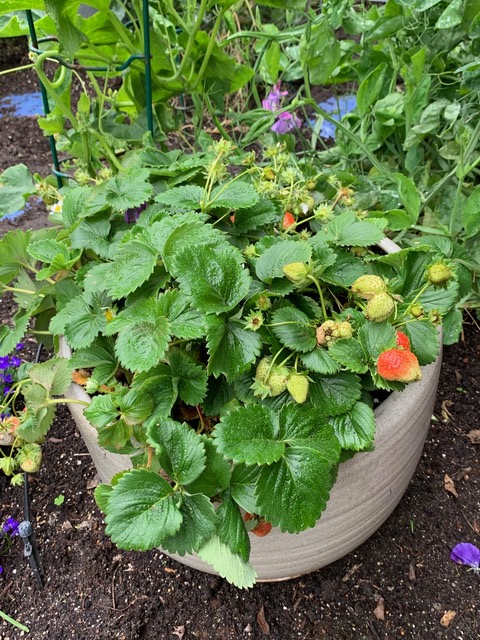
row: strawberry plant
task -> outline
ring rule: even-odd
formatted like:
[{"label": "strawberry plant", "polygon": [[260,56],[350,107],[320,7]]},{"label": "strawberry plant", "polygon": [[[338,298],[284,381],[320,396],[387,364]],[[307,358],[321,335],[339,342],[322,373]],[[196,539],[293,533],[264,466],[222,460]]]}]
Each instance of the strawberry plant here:
[{"label": "strawberry plant", "polygon": [[98,442],[105,450],[129,455],[134,466],[96,489],[96,501],[105,514],[107,535],[122,549],[147,549],[158,546],[180,556],[193,551],[239,587],[249,587],[256,577],[249,563],[250,529],[266,535],[272,526],[291,533],[313,527],[326,507],[341,459],[373,447],[375,434],[374,393],[404,390],[439,353],[438,323],[458,301],[462,264],[420,244],[386,256],[377,245],[384,239],[388,223],[381,213],[352,209],[352,189],[300,168],[280,144],[266,150],[261,164],[248,153],[231,172],[232,144],[220,140],[203,153],[189,156],[148,147],[129,158],[128,166],[115,177],[104,176],[93,186],[76,186],[63,190],[50,216],[55,226],[31,232],[11,231],[0,242],[0,289],[12,293],[18,305],[14,327],[1,327],[0,356],[31,331],[56,342],[62,335],[73,352],[70,360],[57,357],[30,367],[20,386],[27,408],[14,433],[23,443],[41,443],[53,422],[55,409],[74,378],[91,396],[84,413],[98,432]]}]

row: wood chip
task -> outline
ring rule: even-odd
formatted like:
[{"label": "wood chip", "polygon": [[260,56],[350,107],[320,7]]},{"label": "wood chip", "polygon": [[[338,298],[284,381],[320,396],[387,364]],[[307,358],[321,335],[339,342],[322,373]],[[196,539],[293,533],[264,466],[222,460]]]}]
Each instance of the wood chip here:
[{"label": "wood chip", "polygon": [[179,639],[180,640],[182,640],[185,634],[185,627],[186,626],[183,625],[175,627],[172,633],[173,635],[177,635]]},{"label": "wood chip", "polygon": [[415,581],[416,579],[416,575],[415,566],[414,564],[410,564],[409,569],[409,580],[411,581]]},{"label": "wood chip", "polygon": [[348,581],[354,574],[359,568],[361,568],[363,563],[359,563],[361,564],[354,564],[346,573],[342,578],[342,582],[348,582]]},{"label": "wood chip", "polygon": [[377,620],[384,620],[385,618],[385,604],[384,600],[381,596],[378,600],[378,601],[377,605],[374,610],[373,613]]},{"label": "wood chip", "polygon": [[458,493],[457,493],[453,479],[447,474],[445,474],[444,479],[444,489],[453,495],[458,498]]},{"label": "wood chip", "polygon": [[269,625],[266,620],[264,608],[263,604],[257,614],[257,621],[264,635],[270,635],[270,629]]},{"label": "wood chip", "polygon": [[453,401],[449,400],[444,400],[441,405],[441,409],[442,417],[444,422],[448,422],[452,418],[452,414],[450,412],[448,408],[449,407],[453,405]]},{"label": "wood chip", "polygon": [[467,435],[472,444],[480,444],[480,429],[474,429],[476,430],[471,430]]},{"label": "wood chip", "polygon": [[449,610],[445,612],[440,621],[440,624],[444,627],[448,627],[456,616],[456,611],[452,610]]},{"label": "wood chip", "polygon": [[90,490],[96,488],[101,482],[101,481],[98,476],[93,477],[95,478],[88,480],[86,486],[87,490]]}]

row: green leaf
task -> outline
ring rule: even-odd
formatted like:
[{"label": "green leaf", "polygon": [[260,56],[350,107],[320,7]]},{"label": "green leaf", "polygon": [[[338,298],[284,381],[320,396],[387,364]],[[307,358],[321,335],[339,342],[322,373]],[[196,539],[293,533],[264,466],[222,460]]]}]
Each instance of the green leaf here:
[{"label": "green leaf", "polygon": [[110,228],[110,221],[106,218],[102,218],[96,219],[91,218],[83,221],[74,229],[70,235],[71,244],[72,248],[83,249],[89,249],[93,251],[101,257],[106,259],[110,257],[111,251],[111,244],[108,239]]},{"label": "green leaf", "polygon": [[448,5],[438,19],[435,25],[435,29],[451,29],[457,25],[461,24],[462,20],[462,0],[451,0]]},{"label": "green leaf", "polygon": [[463,315],[461,309],[454,308],[442,318],[442,322],[443,340],[443,344],[450,345],[457,343],[461,335],[463,324]]},{"label": "green leaf", "polygon": [[120,397],[118,402],[121,413],[121,417],[128,426],[142,425],[152,412],[154,405],[154,398],[149,394],[144,392],[140,394],[135,390],[131,389],[122,397]]},{"label": "green leaf", "polygon": [[200,252],[196,246],[189,245],[185,247],[176,258],[176,266],[178,270],[177,278],[180,284],[180,288],[191,298],[194,306],[200,311],[207,313],[220,313],[233,309],[248,293],[251,280],[249,273],[238,261],[239,250],[232,248],[219,251],[209,246],[204,246]]},{"label": "green leaf", "polygon": [[49,326],[49,331],[54,335],[59,335],[64,334],[69,344],[73,349],[77,349],[87,347],[92,343],[99,333],[104,333],[107,324],[104,312],[105,306],[109,303],[103,294],[93,294],[87,293],[82,295],[77,296],[68,302],[52,319]]},{"label": "green leaf", "polygon": [[2,0],[2,4],[0,10],[0,15],[10,13],[14,11],[25,10],[33,10],[37,9],[42,10],[44,9],[44,0]]},{"label": "green leaf", "polygon": [[384,238],[384,233],[377,225],[365,220],[359,220],[353,211],[346,211],[333,218],[323,229],[326,233],[325,240],[340,246],[370,246],[378,242]]},{"label": "green leaf", "polygon": [[[176,263],[177,256],[180,255],[186,246],[196,247],[197,251],[204,246],[223,248],[227,249],[231,246],[226,242],[224,237],[219,230],[210,225],[205,223],[199,216],[199,214],[185,214],[186,221],[173,227],[169,219],[153,224],[151,231],[153,235],[152,242],[157,249],[161,254],[167,269],[176,277],[182,270]],[[174,218],[180,217],[178,214]]]},{"label": "green leaf", "polygon": [[39,260],[49,266],[44,268],[37,273],[37,281],[53,275],[59,271],[70,270],[80,257],[82,251],[78,250],[71,252],[64,243],[51,239],[46,239],[30,243],[28,249],[28,253],[37,260]]},{"label": "green leaf", "polygon": [[208,319],[207,344],[209,358],[207,372],[217,377],[223,374],[229,383],[234,380],[254,362],[260,353],[261,347],[261,340],[258,334],[243,328],[240,321],[213,317]]},{"label": "green leaf", "polygon": [[423,306],[424,310],[427,311],[436,310],[442,315],[446,314],[459,300],[459,284],[457,280],[452,280],[444,287],[432,287],[423,292],[418,299],[418,303]]},{"label": "green leaf", "polygon": [[195,406],[201,403],[205,397],[207,390],[207,374],[203,366],[197,363],[192,356],[183,350],[174,348],[169,351],[168,356],[168,360],[170,365],[172,378],[177,388],[180,399],[188,405]]},{"label": "green leaf", "polygon": [[462,222],[465,229],[466,238],[470,238],[475,236],[480,233],[480,186],[478,186],[470,194],[465,203],[462,214]]},{"label": "green leaf", "polygon": [[243,509],[249,513],[258,513],[258,507],[255,495],[255,488],[261,466],[247,466],[243,464],[236,464],[233,469],[230,485],[230,491],[233,498]]},{"label": "green leaf", "polygon": [[420,365],[423,366],[431,363],[435,361],[439,353],[439,342],[438,329],[431,322],[425,321],[414,321],[408,323],[402,328],[410,339],[412,352],[416,355]]},{"label": "green leaf", "polygon": [[62,205],[62,218],[66,229],[70,229],[84,214],[85,210],[85,204],[92,193],[92,188],[85,186],[71,188],[65,194]]},{"label": "green leaf", "polygon": [[396,334],[395,330],[389,323],[385,322],[381,323],[365,322],[358,332],[358,338],[364,350],[372,360],[377,360],[379,356],[382,352],[396,347]]},{"label": "green leaf", "polygon": [[332,75],[340,61],[341,53],[340,44],[337,40],[326,15],[320,17],[320,19],[315,21],[308,30],[305,30],[300,42],[300,54],[302,63],[308,72],[311,84],[321,84],[330,83]]},{"label": "green leaf", "polygon": [[355,403],[361,397],[361,389],[360,380],[358,376],[349,372],[340,372],[332,376],[321,376],[317,374],[311,374],[311,381],[309,389],[311,401],[314,406],[322,417],[329,417],[339,415],[351,409]]},{"label": "green leaf", "polygon": [[288,264],[296,262],[308,262],[311,256],[312,249],[306,242],[290,240],[285,240],[275,244],[264,251],[257,261],[255,266],[257,278],[268,284],[275,278],[284,278],[283,267]]},{"label": "green leaf", "polygon": [[22,390],[28,411],[27,419],[19,426],[16,432],[19,437],[29,442],[37,442],[42,440],[50,428],[54,420],[56,407],[53,405],[48,405],[48,391],[44,386],[37,384],[28,384]]},{"label": "green leaf", "polygon": [[316,347],[311,351],[307,353],[301,354],[300,359],[304,366],[311,371],[324,375],[330,375],[336,373],[339,369],[338,365],[328,352],[327,350],[320,347]]},{"label": "green leaf", "polygon": [[191,494],[201,493],[207,496],[212,497],[220,493],[228,487],[232,473],[230,463],[220,455],[211,438],[201,435],[200,437],[205,448],[206,458],[205,468],[199,476],[192,482],[185,485],[186,491]]},{"label": "green leaf", "polygon": [[171,334],[177,338],[190,340],[201,338],[206,334],[206,327],[205,316],[193,307],[192,308],[190,299],[177,289],[164,292],[158,296],[158,308],[160,313],[168,318]]},{"label": "green leaf", "polygon": [[161,466],[174,481],[182,485],[192,483],[205,470],[206,458],[204,443],[199,435],[185,423],[180,423],[167,418],[163,420],[160,425],[150,426],[147,431],[147,440],[157,451]]},{"label": "green leaf", "polygon": [[126,210],[137,207],[143,204],[151,198],[153,194],[153,187],[148,181],[150,174],[150,170],[143,168],[132,170],[124,174],[119,174],[111,178],[101,185],[100,192],[104,195],[106,204],[111,207],[114,211],[123,212]]},{"label": "green leaf", "polygon": [[317,343],[315,327],[310,320],[305,314],[294,307],[288,306],[276,310],[272,315],[270,326],[273,332],[283,345],[295,351],[302,352],[308,352],[315,348]]},{"label": "green leaf", "polygon": [[182,515],[175,502],[172,487],[160,476],[155,472],[144,469],[136,469],[125,473],[113,487],[107,505],[106,532],[120,549],[135,550],[147,550],[161,545],[163,541],[174,534],[180,529],[182,522]]},{"label": "green leaf", "polygon": [[412,179],[402,174],[396,173],[393,176],[397,184],[399,195],[405,209],[410,218],[411,225],[415,225],[418,219],[421,207],[420,195]]},{"label": "green leaf", "polygon": [[340,443],[342,449],[358,451],[369,449],[372,447],[375,433],[375,416],[373,410],[366,404],[362,402],[357,402],[351,410],[344,414],[334,417],[329,420]]},{"label": "green leaf", "polygon": [[280,410],[278,420],[279,428],[277,438],[286,446],[282,456],[277,462],[261,467],[256,488],[256,496],[260,515],[283,531],[294,533],[314,526],[326,506],[330,490],[334,482],[335,471],[340,455],[340,445],[330,425],[322,424],[322,418],[320,413],[310,408],[288,404]]},{"label": "green leaf", "polygon": [[92,398],[89,406],[84,410],[84,414],[91,424],[98,429],[105,427],[117,420],[119,413],[115,399],[111,393],[107,395],[96,395]]},{"label": "green leaf", "polygon": [[248,405],[233,409],[217,424],[213,434],[217,448],[223,455],[237,463],[243,462],[248,465],[257,464],[269,464],[280,459],[285,450],[285,444],[278,441],[278,420],[274,411],[263,405]]},{"label": "green leaf", "polygon": [[260,196],[254,187],[250,184],[243,182],[237,181],[222,185],[217,186],[212,192],[210,201],[208,203],[208,209],[222,208],[233,209],[239,209],[251,207],[258,203]]},{"label": "green leaf", "polygon": [[94,491],[94,495],[95,501],[101,512],[105,514],[107,512],[108,504],[108,500],[110,496],[112,489],[110,485],[105,484],[101,484],[96,487]]},{"label": "green leaf", "polygon": [[104,333],[108,335],[118,333],[115,345],[115,352],[122,365],[133,371],[142,372],[154,367],[164,355],[167,349],[170,337],[168,320],[160,312],[158,302],[155,298],[143,299],[123,311],[107,324]]},{"label": "green leaf", "polygon": [[117,363],[114,352],[114,345],[113,340],[103,337],[99,337],[93,344],[86,348],[80,349],[75,352],[70,359],[70,365],[73,369],[90,368],[94,369],[92,376],[99,385],[104,384],[112,377],[117,368]]},{"label": "green leaf", "polygon": [[246,563],[250,555],[250,540],[238,505],[233,501],[228,492],[225,492],[222,497],[222,502],[217,512],[220,522],[217,532],[220,539],[233,553],[238,554]]},{"label": "green leaf", "polygon": [[280,217],[280,210],[272,200],[262,199],[253,206],[246,208],[239,209],[235,212],[234,223],[234,230],[243,232],[257,230],[268,225],[275,223]]},{"label": "green leaf", "polygon": [[354,338],[342,338],[332,342],[329,348],[328,352],[338,363],[354,373],[365,373],[368,369],[368,357],[364,350],[360,341]]},{"label": "green leaf", "polygon": [[364,116],[369,108],[378,98],[384,86],[384,80],[387,67],[386,63],[381,63],[376,67],[363,79],[358,88],[357,95],[357,108],[360,115]]},{"label": "green leaf", "polygon": [[44,387],[50,396],[56,396],[64,394],[71,383],[71,367],[68,360],[64,358],[53,358],[45,362],[32,365],[29,370],[29,376],[33,382]]},{"label": "green leaf", "polygon": [[37,190],[33,182],[32,174],[25,164],[19,164],[8,168],[0,175],[0,218],[4,215],[15,212],[23,208],[29,196],[35,194]]},{"label": "green leaf", "polygon": [[256,577],[256,572],[250,564],[242,560],[240,556],[230,551],[229,547],[221,541],[219,537],[215,535],[197,552],[200,558],[211,565],[220,576],[226,579],[232,584],[239,588],[245,589],[250,588],[254,585]]},{"label": "green leaf", "polygon": [[158,366],[143,373],[135,374],[131,388],[136,393],[149,393],[154,399],[155,404],[150,417],[145,423],[145,427],[158,424],[163,419],[170,416],[171,410],[177,398],[177,386],[173,379],[170,367],[164,364]]},{"label": "green leaf", "polygon": [[120,246],[113,262],[96,265],[86,274],[85,289],[98,291],[107,290],[113,299],[121,299],[134,291],[150,277],[157,262],[157,253],[154,248],[139,240],[132,240],[127,244]]},{"label": "green leaf", "polygon": [[176,208],[185,209],[189,210],[190,209],[196,210],[200,209],[204,194],[204,190],[202,187],[194,185],[185,185],[183,186],[177,187],[161,193],[155,197],[155,201],[164,204],[172,206]]},{"label": "green leaf", "polygon": [[190,553],[198,551],[211,537],[214,533],[216,529],[218,518],[214,508],[209,499],[203,495],[185,495],[180,506],[180,510],[182,517],[182,525],[179,531],[162,542],[162,548],[171,553],[176,553],[182,556],[186,553]]},{"label": "green leaf", "polygon": [[20,312],[14,315],[14,327],[12,328],[5,325],[0,326],[0,356],[4,356],[10,354],[14,349],[17,343],[21,342],[30,323],[30,318],[29,314],[23,314]]}]

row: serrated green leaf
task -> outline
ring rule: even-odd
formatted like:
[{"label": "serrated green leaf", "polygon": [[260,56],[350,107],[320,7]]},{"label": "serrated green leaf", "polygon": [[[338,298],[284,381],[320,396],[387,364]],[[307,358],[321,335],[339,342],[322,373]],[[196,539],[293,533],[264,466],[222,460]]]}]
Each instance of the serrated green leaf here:
[{"label": "serrated green leaf", "polygon": [[242,464],[236,464],[233,469],[230,485],[230,493],[234,500],[248,513],[258,513],[258,507],[255,495],[255,489],[261,467],[257,466],[249,466]]},{"label": "serrated green leaf", "polygon": [[207,340],[207,345],[209,356],[207,371],[217,377],[223,374],[229,383],[235,379],[249,367],[257,358],[261,349],[261,340],[257,333],[244,329],[240,321],[213,317],[208,319]]},{"label": "serrated green leaf", "polygon": [[248,465],[257,464],[269,464],[280,459],[285,450],[285,444],[278,441],[278,421],[276,413],[264,405],[249,405],[244,407],[238,407],[227,413],[217,425],[213,433],[218,450],[226,457],[237,463],[243,462]]},{"label": "serrated green leaf", "polygon": [[142,373],[135,375],[131,389],[137,393],[149,393],[154,399],[155,404],[151,416],[146,422],[144,426],[147,427],[158,424],[162,419],[168,417],[177,398],[177,387],[173,379],[170,367],[161,363],[159,366]]},{"label": "serrated green leaf", "polygon": [[339,365],[329,354],[327,350],[320,347],[316,347],[312,351],[300,355],[300,360],[305,367],[311,371],[324,375],[330,375],[336,373],[339,369]]},{"label": "serrated green leaf", "polygon": [[8,168],[0,174],[0,218],[4,215],[12,213],[21,209],[25,206],[25,203],[29,196],[35,194],[37,190],[33,182],[32,174],[25,164],[18,164]]},{"label": "serrated green leaf", "polygon": [[373,360],[377,360],[380,354],[384,351],[396,347],[396,331],[389,323],[385,322],[381,323],[365,322],[358,331],[358,338],[366,354]]},{"label": "serrated green leaf", "polygon": [[239,251],[233,248],[220,251],[209,246],[204,246],[200,252],[196,246],[186,246],[176,258],[177,278],[184,293],[190,297],[194,306],[200,311],[207,313],[220,313],[233,309],[248,293],[251,280],[249,273],[238,261]]},{"label": "serrated green leaf", "polygon": [[217,450],[211,438],[201,435],[200,437],[205,447],[206,459],[205,469],[194,481],[185,485],[185,490],[191,494],[201,493],[207,496],[212,497],[220,493],[228,487],[230,479],[232,473],[230,463],[223,458]]},{"label": "serrated green leaf", "polygon": [[159,426],[150,426],[147,431],[147,440],[156,450],[162,467],[172,479],[182,485],[192,483],[202,472],[205,468],[206,460],[205,446],[200,436],[190,427],[185,423],[180,423],[167,418],[163,420]]},{"label": "serrated green leaf", "polygon": [[20,312],[14,316],[14,326],[13,328],[3,325],[0,328],[0,356],[4,356],[10,354],[14,349],[16,344],[22,340],[28,327],[30,320],[29,314],[23,314]]},{"label": "serrated green leaf", "polygon": [[329,417],[339,415],[351,409],[355,403],[360,398],[361,392],[360,380],[358,376],[349,372],[340,372],[332,376],[321,376],[318,374],[311,374],[311,382],[309,388],[310,396],[312,404],[319,412],[322,417]]},{"label": "serrated green leaf", "polygon": [[427,312],[433,310],[437,311],[442,315],[446,314],[459,300],[459,284],[457,280],[452,280],[444,287],[430,287],[420,295],[417,301]]},{"label": "serrated green leaf", "polygon": [[217,511],[220,522],[217,530],[217,534],[222,542],[227,545],[231,552],[239,555],[243,561],[247,562],[250,555],[250,541],[239,507],[232,499],[227,491],[222,496],[222,501]]},{"label": "serrated green leaf", "polygon": [[29,442],[35,442],[42,441],[43,437],[46,435],[52,424],[55,416],[55,406],[47,404],[48,400],[48,392],[42,385],[36,384],[28,384],[22,389],[28,411],[27,419],[18,427],[16,432],[19,437]]},{"label": "serrated green leaf", "polygon": [[150,170],[143,168],[131,170],[123,175],[119,174],[111,178],[101,185],[100,191],[102,192],[105,199],[105,203],[115,211],[122,212],[132,208],[138,207],[143,204],[151,198],[153,194],[153,187],[148,181],[150,174]]},{"label": "serrated green leaf", "polygon": [[203,337],[206,333],[206,329],[205,316],[196,309],[191,306],[191,301],[181,292],[177,288],[163,293],[158,298],[158,307],[161,314],[168,318],[171,334],[177,338],[193,340]]},{"label": "serrated green leaf", "polygon": [[302,352],[308,352],[315,348],[317,343],[316,336],[316,329],[311,320],[302,312],[292,306],[287,306],[277,310],[272,314],[270,326],[273,332],[283,345],[295,351]]},{"label": "serrated green leaf", "polygon": [[360,246],[364,247],[373,245],[384,238],[384,234],[377,225],[365,220],[359,220],[353,211],[347,211],[336,216],[324,227],[325,239],[339,246]]},{"label": "serrated green leaf", "polygon": [[209,499],[203,495],[185,495],[180,506],[180,510],[182,517],[182,525],[178,532],[166,539],[162,543],[162,548],[171,553],[176,553],[182,556],[186,553],[190,553],[198,551],[214,533],[216,529],[218,518],[214,508]]},{"label": "serrated green leaf", "polygon": [[156,473],[145,469],[135,469],[124,474],[113,488],[107,504],[106,533],[119,548],[130,550],[145,550],[160,546],[163,541],[174,534],[180,529],[182,522],[182,515],[176,504],[172,487],[160,476]]},{"label": "serrated green leaf", "polygon": [[330,425],[322,424],[322,414],[309,407],[288,404],[281,409],[278,416],[278,439],[286,445],[282,458],[272,464],[261,466],[255,493],[260,514],[275,526],[279,526],[282,531],[297,532],[314,526],[326,506],[330,490],[334,482],[335,471],[340,455],[340,445]]},{"label": "serrated green leaf", "polygon": [[112,377],[117,368],[117,363],[114,351],[114,343],[112,339],[103,337],[99,337],[93,344],[86,348],[77,350],[70,359],[70,365],[73,369],[90,368],[94,369],[92,376],[99,385],[104,384]]},{"label": "serrated green leaf", "polygon": [[259,279],[268,284],[270,284],[274,278],[284,278],[283,267],[288,264],[298,262],[307,263],[311,256],[312,250],[311,246],[305,242],[290,240],[284,240],[266,249],[258,259],[255,266],[256,274]]},{"label": "serrated green leaf", "polygon": [[157,195],[154,201],[164,204],[183,209],[200,209],[202,200],[204,196],[204,190],[202,187],[195,185],[185,185],[170,189]]},{"label": "serrated green leaf", "polygon": [[108,218],[103,217],[96,219],[92,218],[83,221],[74,229],[70,235],[70,239],[72,248],[81,249],[89,249],[93,251],[101,257],[106,259],[110,257],[111,251],[111,244],[108,239],[110,231],[111,224]]},{"label": "serrated green leaf", "polygon": [[64,358],[54,358],[42,363],[34,364],[29,370],[29,376],[33,382],[44,387],[50,396],[62,395],[71,384],[71,367],[68,360]]},{"label": "serrated green leaf", "polygon": [[118,332],[115,347],[115,352],[122,365],[134,371],[142,372],[156,366],[167,350],[170,337],[168,320],[159,312],[157,299],[153,298],[140,300],[123,311],[106,325],[105,334],[112,335]]},{"label": "serrated green leaf", "polygon": [[420,365],[423,366],[431,363],[435,361],[439,353],[440,344],[439,342],[438,329],[431,322],[425,321],[414,321],[408,323],[402,328],[410,339],[412,352],[416,355]]},{"label": "serrated green leaf", "polygon": [[354,338],[344,338],[332,341],[328,351],[329,353],[338,363],[354,373],[365,373],[368,369],[368,357],[364,350],[360,341]]},{"label": "serrated green leaf", "polygon": [[347,450],[360,451],[372,448],[375,432],[375,416],[373,410],[366,404],[362,402],[357,402],[349,412],[332,418],[328,421],[332,426],[342,448]]},{"label": "serrated green leaf", "polygon": [[102,513],[106,514],[108,506],[108,500],[111,494],[112,486],[105,484],[101,484],[96,487],[94,491],[94,495],[95,501],[98,507],[102,512]]},{"label": "serrated green leaf", "polygon": [[325,281],[331,284],[338,285],[345,287],[350,287],[356,279],[366,273],[366,267],[364,262],[360,259],[349,253],[344,253],[338,250],[336,259],[333,265],[326,268],[319,277],[321,281]]},{"label": "serrated green leaf", "polygon": [[89,406],[84,409],[84,414],[91,424],[98,429],[100,429],[109,425],[118,419],[118,415],[119,413],[116,402],[112,393],[107,395],[97,395],[92,398]]},{"label": "serrated green leaf", "polygon": [[281,213],[280,208],[275,205],[271,200],[263,199],[253,206],[239,209],[235,212],[234,223],[234,229],[243,232],[257,230],[268,225],[275,223],[280,217]]},{"label": "serrated green leaf", "polygon": [[254,206],[260,200],[260,196],[254,187],[250,184],[243,182],[237,181],[222,185],[217,186],[212,192],[211,197],[208,203],[208,209],[222,208],[233,209],[240,209]]},{"label": "serrated green leaf", "polygon": [[172,378],[177,388],[180,399],[188,405],[195,406],[202,402],[207,392],[207,374],[205,369],[192,358],[189,354],[182,350],[173,348],[168,352],[168,360],[170,365]]},{"label": "serrated green leaf", "polygon": [[154,248],[139,240],[131,240],[128,244],[122,245],[119,249],[113,262],[96,265],[87,273],[85,280],[85,289],[98,291],[107,290],[113,299],[119,299],[127,296],[149,279],[157,262],[157,253]]},{"label": "serrated green leaf", "polygon": [[92,193],[91,187],[81,186],[69,189],[66,193],[62,203],[62,218],[66,229],[70,229],[79,219],[84,216],[85,208],[85,204]]},{"label": "serrated green leaf", "polygon": [[124,396],[119,399],[119,406],[121,413],[121,417],[128,426],[139,425],[143,424],[153,411],[154,405],[154,400],[152,396],[145,392],[139,394],[137,390],[131,389]]},{"label": "serrated green leaf", "polygon": [[250,564],[242,560],[240,556],[230,551],[227,545],[221,541],[219,537],[215,535],[198,551],[198,554],[203,560],[211,565],[220,576],[226,579],[232,584],[239,588],[245,589],[250,588],[254,585],[256,577],[256,572]]},{"label": "serrated green leaf", "polygon": [[108,299],[102,294],[87,293],[78,296],[69,301],[52,319],[49,326],[49,331],[54,335],[59,335],[64,334],[68,343],[73,349],[77,349],[87,347],[92,343],[99,333],[103,333],[106,327],[105,306],[108,305]]}]

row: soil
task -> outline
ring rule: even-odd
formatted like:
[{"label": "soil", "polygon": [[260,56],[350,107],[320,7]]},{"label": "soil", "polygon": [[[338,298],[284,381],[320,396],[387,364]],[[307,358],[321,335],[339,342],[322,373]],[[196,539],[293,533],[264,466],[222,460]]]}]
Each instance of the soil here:
[{"label": "soil", "polygon": [[[259,640],[269,636],[276,640],[313,639],[354,640],[438,640],[478,640],[480,636],[480,576],[449,560],[450,551],[459,541],[480,545],[480,447],[467,436],[479,426],[480,332],[476,320],[467,316],[461,342],[445,349],[437,401],[423,455],[410,485],[399,506],[372,538],[346,557],[317,572],[285,582],[257,584],[251,591],[237,590],[222,579],[184,567],[159,552],[127,552],[116,550],[104,533],[104,523],[94,501],[95,470],[66,408],[61,407],[44,447],[44,460],[40,472],[30,478],[31,517],[45,576],[44,587],[40,589],[24,556],[20,539],[16,538],[9,554],[0,559],[5,571],[0,576],[0,609],[29,627],[29,635],[0,620],[0,640],[15,640],[27,636],[33,640],[154,639]],[[48,147],[34,120],[9,116],[1,118],[0,168],[22,161],[45,176],[50,166]],[[23,519],[23,489],[11,487],[6,477],[0,474],[0,524],[9,516]],[[31,91],[35,80],[28,72],[1,77],[0,95]],[[43,226],[46,222],[45,212],[34,206],[27,215],[1,224],[0,235],[13,227]],[[7,322],[14,311],[6,296],[0,304],[0,321]],[[54,499],[63,495],[64,503],[56,505]]]}]

